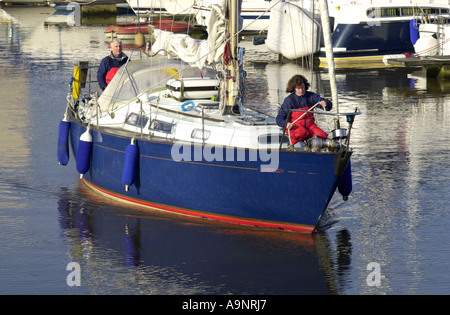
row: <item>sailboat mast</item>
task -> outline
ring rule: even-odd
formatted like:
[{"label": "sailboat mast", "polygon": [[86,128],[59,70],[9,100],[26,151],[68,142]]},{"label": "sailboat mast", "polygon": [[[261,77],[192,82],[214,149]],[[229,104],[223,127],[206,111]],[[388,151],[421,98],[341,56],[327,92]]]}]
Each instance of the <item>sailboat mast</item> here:
[{"label": "sailboat mast", "polygon": [[332,101],[337,113],[339,113],[338,95],[337,90],[335,71],[334,56],[331,39],[331,29],[329,19],[329,14],[327,0],[319,0],[319,5],[321,16],[322,27],[324,39],[324,44],[325,48],[329,74],[332,98]]},{"label": "sailboat mast", "polygon": [[239,16],[240,8],[239,6],[240,0],[227,0],[227,6],[229,10],[229,23],[230,45],[230,60],[226,66],[226,98],[225,105],[223,111],[223,115],[229,115],[236,114],[236,102],[239,91],[238,90],[238,81],[236,76],[238,75],[237,68],[237,57],[238,35]]},{"label": "sailboat mast", "polygon": [[231,43],[230,41],[231,47],[231,51],[232,59],[235,60],[236,58],[236,53],[238,42],[238,24],[239,18],[238,13],[239,15],[238,8],[239,10],[238,3],[236,3],[240,0],[229,0],[230,4],[230,11],[231,13],[229,19],[230,17],[230,25]]}]

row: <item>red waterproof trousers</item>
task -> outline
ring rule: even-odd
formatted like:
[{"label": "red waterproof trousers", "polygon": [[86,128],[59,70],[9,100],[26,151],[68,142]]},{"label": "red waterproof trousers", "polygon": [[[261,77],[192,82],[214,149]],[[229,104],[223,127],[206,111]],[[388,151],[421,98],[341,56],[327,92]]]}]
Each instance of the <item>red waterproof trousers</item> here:
[{"label": "red waterproof trousers", "polygon": [[[290,130],[290,136],[291,144],[294,144],[300,141],[306,140],[306,139],[314,137],[316,134],[319,138],[326,139],[329,135],[326,133],[316,125],[314,117],[312,113],[308,113],[293,111],[291,115],[290,122],[296,121]],[[307,110],[310,108],[307,107],[303,108],[298,108],[302,110]],[[302,118],[298,119],[301,115],[305,115]]]}]

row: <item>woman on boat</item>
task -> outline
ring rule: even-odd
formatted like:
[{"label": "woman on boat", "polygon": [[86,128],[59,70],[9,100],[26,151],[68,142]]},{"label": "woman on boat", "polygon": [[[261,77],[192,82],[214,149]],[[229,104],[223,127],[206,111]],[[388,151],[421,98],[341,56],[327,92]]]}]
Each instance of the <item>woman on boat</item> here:
[{"label": "woman on boat", "polygon": [[316,134],[319,138],[326,139],[329,135],[326,133],[315,124],[314,115],[311,113],[293,111],[286,125],[286,121],[290,110],[295,109],[306,110],[310,110],[314,105],[328,111],[332,109],[332,102],[315,93],[308,91],[310,85],[307,79],[301,75],[294,75],[288,82],[286,92],[291,94],[287,96],[282,104],[275,121],[282,128],[286,127],[286,131],[289,132],[291,144],[294,144],[312,137]]},{"label": "woman on boat", "polygon": [[122,52],[122,42],[119,38],[114,38],[109,45],[111,50],[109,55],[102,59],[97,74],[97,79],[101,89],[104,90],[110,82],[120,67],[127,62],[128,58],[126,54]]}]

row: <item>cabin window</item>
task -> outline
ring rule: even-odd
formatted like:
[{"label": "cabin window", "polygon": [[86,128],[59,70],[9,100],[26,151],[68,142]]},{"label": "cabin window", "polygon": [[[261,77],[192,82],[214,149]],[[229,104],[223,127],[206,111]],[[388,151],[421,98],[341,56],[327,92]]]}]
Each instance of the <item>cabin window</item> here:
[{"label": "cabin window", "polygon": [[408,16],[412,16],[421,14],[434,14],[445,13],[449,10],[443,9],[441,10],[437,8],[429,8],[407,7],[402,8],[369,8],[366,13],[369,18],[392,17]]},{"label": "cabin window", "polygon": [[150,124],[149,129],[153,129],[155,131],[161,132],[169,134],[172,133],[175,124],[159,120],[153,119]]},{"label": "cabin window", "polygon": [[198,129],[194,129],[191,134],[191,138],[195,139],[206,140],[208,139],[211,133],[209,130]]},{"label": "cabin window", "polygon": [[196,109],[201,111],[201,109],[207,109],[205,110],[212,109],[218,109],[219,107],[219,102],[215,103],[201,103],[197,104]]},{"label": "cabin window", "polygon": [[[273,134],[268,134],[260,135],[258,138],[258,143],[261,144],[278,144],[281,142],[282,136],[281,134],[275,133]],[[283,141],[283,143],[288,143],[288,137],[289,136],[285,135]]]},{"label": "cabin window", "polygon": [[146,125],[148,121],[148,117],[142,117],[143,118],[142,121],[140,115],[137,113],[130,113],[127,117],[125,121],[125,123],[130,125],[137,126],[142,126],[142,127]]}]

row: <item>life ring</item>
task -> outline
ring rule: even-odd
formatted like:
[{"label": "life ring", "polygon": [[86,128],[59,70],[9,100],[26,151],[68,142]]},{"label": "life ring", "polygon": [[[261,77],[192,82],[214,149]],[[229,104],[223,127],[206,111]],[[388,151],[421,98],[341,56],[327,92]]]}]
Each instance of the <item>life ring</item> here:
[{"label": "life ring", "polygon": [[195,103],[192,101],[186,101],[188,102],[184,102],[181,106],[182,111],[188,111],[192,110],[195,106]]}]

